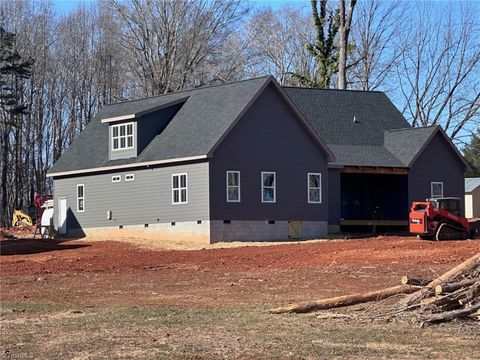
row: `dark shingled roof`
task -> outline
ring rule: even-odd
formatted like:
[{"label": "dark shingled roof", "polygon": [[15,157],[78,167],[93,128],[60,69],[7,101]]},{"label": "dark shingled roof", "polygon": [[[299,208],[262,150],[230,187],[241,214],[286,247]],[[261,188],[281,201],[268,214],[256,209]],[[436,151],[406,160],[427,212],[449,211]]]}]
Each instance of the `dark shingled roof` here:
[{"label": "dark shingled roof", "polygon": [[433,136],[435,132],[440,129],[436,126],[429,126],[431,127],[410,128],[404,129],[390,130],[385,132],[385,147],[398,159],[406,166],[410,166],[420,152],[429,139]]},{"label": "dark shingled roof", "polygon": [[[273,78],[269,76],[255,79],[179,92],[104,106],[97,115],[48,172],[49,174],[122,165],[195,157],[209,154],[255,97]],[[283,87],[286,93],[313,129],[327,145],[328,149],[323,145],[322,140],[316,138],[327,152],[332,151],[336,159],[335,164],[349,166],[408,167],[438,130],[445,136],[439,127],[412,128],[384,93],[373,91],[331,90],[291,87]],[[108,154],[108,124],[100,120],[133,114],[143,114],[179,103],[184,103],[163,131],[157,135],[137,157],[110,161]],[[452,146],[462,159],[456,148]]]},{"label": "dark shingled roof", "polygon": [[[49,170],[50,174],[68,171],[111,166],[204,155],[208,153],[259,91],[266,83],[269,77],[263,77],[255,79],[227,84],[207,87],[108,105],[104,106],[78,137]],[[108,123],[100,123],[102,119],[142,112],[182,99],[187,99],[183,105],[163,131],[154,138],[138,157],[134,158],[108,161]]]},{"label": "dark shingled roof", "polygon": [[375,92],[344,90],[334,90],[288,87],[283,87],[286,92],[328,145],[332,144],[341,145],[356,145],[383,146],[385,130],[411,127],[406,120],[383,92]]},{"label": "dark shingled roof", "polygon": [[285,91],[323,139],[336,157],[336,164],[347,166],[409,167],[431,138],[440,128],[436,126],[421,128],[412,128],[403,116],[384,93],[375,91],[338,90],[285,87]]}]

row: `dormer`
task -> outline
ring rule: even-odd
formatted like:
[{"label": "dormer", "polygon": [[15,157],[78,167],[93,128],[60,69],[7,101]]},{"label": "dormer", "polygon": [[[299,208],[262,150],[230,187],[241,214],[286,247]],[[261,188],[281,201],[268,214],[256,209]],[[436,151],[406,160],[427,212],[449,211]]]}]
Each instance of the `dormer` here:
[{"label": "dormer", "polygon": [[125,159],[139,156],[156,135],[160,134],[183,105],[187,99],[186,97],[157,106],[152,106],[139,112],[102,119],[102,123],[108,123],[109,129],[109,160],[114,160]]},{"label": "dormer", "polygon": [[134,157],[138,156],[137,149],[137,121],[127,121],[129,122],[113,123],[109,124],[109,156],[110,160],[114,160],[127,158]]}]

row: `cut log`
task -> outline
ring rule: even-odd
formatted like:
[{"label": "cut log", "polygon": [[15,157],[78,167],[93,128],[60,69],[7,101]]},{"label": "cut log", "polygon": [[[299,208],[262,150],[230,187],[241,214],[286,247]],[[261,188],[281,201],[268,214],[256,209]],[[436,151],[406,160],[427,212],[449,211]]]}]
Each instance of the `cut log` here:
[{"label": "cut log", "polygon": [[469,259],[448,271],[436,279],[431,282],[420,290],[412,294],[402,301],[402,304],[408,307],[415,305],[419,303],[425,298],[429,296],[434,290],[437,285],[441,285],[452,280],[466,272],[467,272],[480,265],[480,253],[478,253]]},{"label": "cut log", "polygon": [[410,276],[403,276],[401,279],[401,283],[405,285],[425,286],[426,285],[432,281],[433,280],[418,277]]},{"label": "cut log", "polygon": [[459,318],[466,317],[477,312],[480,308],[480,302],[478,304],[465,308],[458,310],[451,311],[435,315],[423,321],[422,326],[432,324],[450,321],[454,319]]},{"label": "cut log", "polygon": [[409,285],[400,285],[393,287],[387,288],[380,290],[364,293],[356,293],[348,295],[330,298],[297,304],[293,304],[269,310],[270,313],[278,314],[283,313],[305,313],[319,310],[323,310],[353,305],[377,300],[381,300],[399,294],[410,294],[417,291],[422,288],[417,286]]},{"label": "cut log", "polygon": [[471,278],[473,279],[466,279],[461,281],[449,283],[442,284],[435,287],[435,293],[438,295],[447,293],[466,287],[470,286],[474,284],[476,280],[476,279]]}]

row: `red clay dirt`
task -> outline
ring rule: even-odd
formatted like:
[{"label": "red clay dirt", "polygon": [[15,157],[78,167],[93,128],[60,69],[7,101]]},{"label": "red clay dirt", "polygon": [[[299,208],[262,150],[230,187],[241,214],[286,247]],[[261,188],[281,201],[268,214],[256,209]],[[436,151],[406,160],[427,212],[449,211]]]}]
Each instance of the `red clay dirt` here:
[{"label": "red clay dirt", "polygon": [[156,250],[141,248],[131,243],[111,241],[95,241],[91,242],[79,240],[62,242],[43,240],[5,238],[1,242],[0,273],[2,281],[1,301],[48,301],[84,304],[105,303],[124,303],[159,304],[173,306],[224,306],[274,304],[342,294],[355,291],[371,290],[399,283],[399,278],[404,274],[431,276],[442,272],[480,251],[480,240],[435,242],[419,240],[413,237],[396,237],[390,236],[352,240],[331,240],[301,244],[289,244],[186,251]]}]

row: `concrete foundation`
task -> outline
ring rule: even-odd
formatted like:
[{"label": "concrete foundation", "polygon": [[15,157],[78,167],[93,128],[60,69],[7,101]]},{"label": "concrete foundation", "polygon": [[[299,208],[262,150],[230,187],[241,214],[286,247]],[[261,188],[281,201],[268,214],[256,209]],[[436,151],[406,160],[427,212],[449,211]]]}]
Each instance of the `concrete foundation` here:
[{"label": "concrete foundation", "polygon": [[[242,241],[283,241],[294,240],[289,238],[289,225],[288,221],[276,221],[272,224],[267,221],[251,221],[231,220],[228,224],[222,220],[210,220],[211,228],[210,233],[211,243],[221,242]],[[300,240],[316,239],[325,237],[327,234],[327,222],[321,221],[303,221],[301,225],[301,236]]]},{"label": "concrete foundation", "polygon": [[206,244],[210,243],[240,241],[246,242],[303,240],[324,238],[327,234],[327,222],[321,221],[301,221],[301,237],[297,239],[289,239],[289,221],[270,222],[266,221],[250,221],[232,220],[228,223],[221,220],[210,220],[212,221],[190,222],[163,223],[149,224],[147,228],[143,225],[125,225],[121,228],[117,226],[80,229],[68,229],[68,237],[76,237],[113,240],[118,239],[141,239],[176,240],[181,239]]},{"label": "concrete foundation", "polygon": [[124,239],[130,238],[135,239],[142,239],[175,240],[181,238],[182,240],[198,242],[206,244],[210,243],[210,221],[202,221],[198,224],[196,220],[192,222],[158,223],[154,224],[148,224],[148,228],[143,225],[125,225],[121,228],[117,226],[113,227],[105,227],[78,229],[68,229],[68,237],[84,237],[89,238],[114,240],[119,238]]}]

